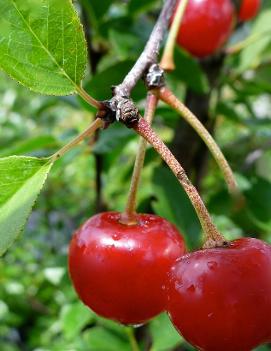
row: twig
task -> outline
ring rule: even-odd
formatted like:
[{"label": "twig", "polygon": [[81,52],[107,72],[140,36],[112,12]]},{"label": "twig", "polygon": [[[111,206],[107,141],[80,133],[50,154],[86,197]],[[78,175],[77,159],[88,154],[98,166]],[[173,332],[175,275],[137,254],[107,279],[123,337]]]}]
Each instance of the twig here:
[{"label": "twig", "polygon": [[105,124],[103,120],[99,118],[98,118],[94,120],[94,121],[88,128],[76,137],[70,142],[63,147],[50,157],[51,162],[54,162],[61,157],[67,152],[82,141],[87,137],[93,134],[97,129],[102,128],[103,128]]},{"label": "twig", "polygon": [[130,71],[126,76],[121,84],[115,87],[114,94],[123,97],[129,97],[132,90],[138,81],[142,76],[145,70],[152,64],[157,62],[160,46],[167,30],[169,23],[171,17],[177,0],[165,0],[164,5],[157,21],[155,25],[147,43],[143,51],[138,59],[135,64]]}]

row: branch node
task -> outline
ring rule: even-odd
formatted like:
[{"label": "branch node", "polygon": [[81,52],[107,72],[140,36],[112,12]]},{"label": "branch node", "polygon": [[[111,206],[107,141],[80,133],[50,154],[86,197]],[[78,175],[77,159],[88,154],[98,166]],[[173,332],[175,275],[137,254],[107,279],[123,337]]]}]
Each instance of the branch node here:
[{"label": "branch node", "polygon": [[127,126],[129,128],[131,128],[138,122],[139,118],[139,113],[138,109],[130,98],[116,96],[111,99],[112,103],[114,103],[116,107],[116,120],[121,122]]},{"label": "branch node", "polygon": [[103,120],[104,122],[104,128],[102,129],[106,129],[110,124],[114,123],[116,119],[116,115],[115,111],[113,111],[111,107],[110,100],[106,100],[101,102],[102,106],[97,112],[96,114],[96,118],[99,118]]},{"label": "branch node", "polygon": [[107,127],[114,122],[118,121],[124,124],[129,128],[131,128],[138,122],[139,118],[139,113],[138,109],[130,98],[124,96],[114,95],[110,100],[102,101],[102,108],[97,112],[96,116],[102,119],[105,123],[105,127]]},{"label": "branch node", "polygon": [[157,88],[161,88],[161,87],[165,86],[165,82],[164,71],[159,65],[155,63],[150,66],[147,72],[144,77],[144,80],[145,84],[149,90]]}]

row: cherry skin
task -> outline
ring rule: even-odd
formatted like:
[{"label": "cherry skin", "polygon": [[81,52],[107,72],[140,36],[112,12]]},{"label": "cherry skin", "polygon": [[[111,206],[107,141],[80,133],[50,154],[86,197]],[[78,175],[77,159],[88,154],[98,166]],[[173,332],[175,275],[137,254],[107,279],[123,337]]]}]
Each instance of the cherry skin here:
[{"label": "cherry skin", "polygon": [[168,311],[172,322],[185,339],[201,351],[250,351],[260,344],[265,343],[271,340],[271,325],[270,321],[271,311],[271,246],[259,240],[250,238],[243,238],[231,242],[227,248],[221,248],[205,249],[188,254],[177,260],[170,273],[170,282],[168,288]]},{"label": "cherry skin", "polygon": [[185,247],[183,239],[175,227],[164,219],[155,215],[147,214],[137,214],[138,225],[126,225],[120,223],[120,212],[106,212],[95,215],[85,222],[74,234],[69,249],[69,270],[71,279],[79,297],[85,304],[98,314],[104,317],[115,320],[124,324],[141,324],[165,310],[166,298],[165,286],[168,273],[174,261],[185,253]]},{"label": "cherry skin", "polygon": [[239,20],[244,21],[248,21],[255,17],[259,11],[259,10],[261,6],[261,0],[243,0],[241,3],[241,5],[238,16]]},{"label": "cherry skin", "polygon": [[200,58],[214,54],[226,41],[231,33],[233,27],[234,17],[234,9],[231,0],[189,0],[180,27],[177,38],[177,43],[193,55]]}]

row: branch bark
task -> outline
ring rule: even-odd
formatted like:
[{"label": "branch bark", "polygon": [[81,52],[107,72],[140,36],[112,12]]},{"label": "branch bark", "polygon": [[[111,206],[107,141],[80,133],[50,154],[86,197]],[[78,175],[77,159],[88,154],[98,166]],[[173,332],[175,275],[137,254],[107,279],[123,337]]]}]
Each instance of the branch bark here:
[{"label": "branch bark", "polygon": [[169,21],[173,13],[174,7],[175,9],[176,0],[165,0],[164,5],[147,43],[143,51],[133,67],[124,79],[122,83],[115,87],[114,94],[118,96],[125,97],[129,97],[132,90],[135,86],[137,82],[142,76],[145,70],[152,64],[157,62],[160,47],[163,40],[169,24]]}]

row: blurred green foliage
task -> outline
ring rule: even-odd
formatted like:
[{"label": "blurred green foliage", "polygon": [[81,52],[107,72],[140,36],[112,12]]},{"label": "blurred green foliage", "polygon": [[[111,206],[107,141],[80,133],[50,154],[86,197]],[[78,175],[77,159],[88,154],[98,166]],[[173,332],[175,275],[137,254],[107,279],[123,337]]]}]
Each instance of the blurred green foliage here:
[{"label": "blurred green foliage", "polygon": [[[138,139],[133,132],[120,125],[114,125],[101,133],[97,143],[92,139],[73,150],[54,165],[45,188],[38,200],[24,233],[0,261],[0,351],[7,351],[127,351],[131,350],[132,329],[98,317],[78,301],[69,281],[66,264],[68,243],[75,228],[96,211],[95,198],[95,155],[103,158],[102,177],[103,204],[106,209],[123,211],[125,205]],[[233,168],[240,186],[246,198],[246,206],[238,210],[228,194],[220,172],[212,159],[208,158],[208,169],[203,180],[202,194],[220,230],[230,239],[242,236],[255,236],[271,243],[271,103],[271,36],[266,35],[240,52],[227,58],[216,89],[212,91],[210,114],[215,121],[215,137]],[[1,73],[0,82],[0,156],[6,156],[14,154],[44,157],[51,154],[84,129],[93,118],[93,109],[74,96],[60,98],[54,97],[43,97],[32,93]],[[82,17],[88,17],[94,52],[102,52],[102,57],[94,71],[88,70],[84,84],[94,98],[103,99],[110,97],[110,86],[120,82],[142,50],[154,23],[162,1],[132,0],[128,1],[82,0],[75,3]],[[139,196],[139,210],[157,213],[176,224],[183,233],[190,248],[199,247],[201,241],[199,224],[191,205],[177,182],[153,150],[148,148]],[[160,315],[146,326],[134,329],[141,350],[161,351],[180,350],[193,350],[177,333],[170,324],[166,315]],[[180,49],[176,49],[176,71],[168,77],[169,84],[179,97],[184,97],[187,88],[199,94],[208,92],[210,88],[207,78],[199,63]],[[252,33],[266,32],[271,26],[271,10],[269,1],[264,1],[260,15],[253,21],[237,28],[229,43],[240,41]],[[158,109],[154,127],[167,143],[172,140],[179,116],[162,104]],[[145,89],[141,81],[132,95],[142,110]],[[257,351],[271,350],[269,346],[261,346]]]}]

